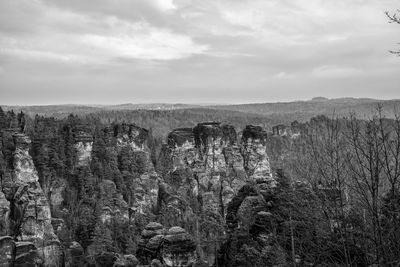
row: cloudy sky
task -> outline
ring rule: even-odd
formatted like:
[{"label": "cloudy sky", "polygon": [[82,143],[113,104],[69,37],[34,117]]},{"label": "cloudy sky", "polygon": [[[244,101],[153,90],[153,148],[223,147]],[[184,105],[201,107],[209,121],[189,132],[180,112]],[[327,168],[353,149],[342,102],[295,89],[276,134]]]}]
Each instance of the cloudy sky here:
[{"label": "cloudy sky", "polygon": [[95,0],[0,0],[0,104],[16,104],[103,103],[107,104],[126,103],[174,102],[197,103],[238,103],[288,101],[300,99],[309,99],[315,96],[344,97],[400,98],[400,58],[390,54],[388,50],[397,48],[400,41],[400,25],[388,24],[384,11],[394,11],[400,8],[400,0]]}]

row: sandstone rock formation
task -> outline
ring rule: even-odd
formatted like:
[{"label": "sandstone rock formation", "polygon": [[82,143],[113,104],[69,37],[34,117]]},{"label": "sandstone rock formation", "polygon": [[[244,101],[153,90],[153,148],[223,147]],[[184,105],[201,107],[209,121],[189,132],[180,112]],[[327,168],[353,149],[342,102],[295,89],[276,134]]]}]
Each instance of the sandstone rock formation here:
[{"label": "sandstone rock formation", "polygon": [[178,195],[188,198],[198,198],[204,203],[208,203],[202,207],[213,210],[216,213],[224,214],[224,209],[227,204],[232,199],[234,192],[240,188],[246,180],[243,165],[243,161],[238,144],[235,130],[232,126],[226,125],[222,125],[216,122],[199,123],[195,128],[185,128],[177,129],[169,134],[167,142],[162,151],[160,156],[163,163],[161,172],[163,173],[165,182],[175,189]]},{"label": "sandstone rock formation", "polygon": [[64,191],[66,187],[66,180],[61,170],[64,163],[59,157],[59,152],[63,150],[65,145],[62,139],[60,138],[59,133],[60,122],[53,118],[46,118],[37,116],[35,119],[35,132],[33,136],[31,136],[32,142],[31,154],[39,177],[39,182],[46,197],[51,205],[51,209],[54,215],[54,211],[59,211],[64,198]]},{"label": "sandstone rock formation", "polygon": [[81,127],[78,127],[74,129],[74,142],[75,140],[74,148],[76,149],[77,155],[76,154],[77,160],[77,166],[88,166],[90,163],[92,155],[91,156],[93,145],[93,137],[88,129],[85,130],[85,129]]},{"label": "sandstone rock formation", "polygon": [[156,264],[153,260],[157,260],[165,266],[172,267],[180,267],[189,266],[196,261],[195,251],[196,247],[193,239],[185,230],[180,227],[171,227],[167,232],[161,224],[154,222],[150,222],[142,232],[142,235],[139,244],[139,249],[137,254],[142,264]]},{"label": "sandstone rock formation", "polygon": [[[6,173],[3,172],[1,202],[2,212],[5,216],[5,223],[7,227],[2,229],[15,240],[15,248],[13,261],[16,263],[30,263],[41,264],[45,266],[58,266],[60,263],[61,250],[59,241],[52,228],[50,206],[40,186],[37,172],[29,152],[31,141],[27,136],[19,133],[12,134],[14,148],[11,160],[13,165],[6,167]],[[7,140],[7,133],[3,132],[3,142],[10,142]],[[9,213],[6,206],[9,202]],[[6,199],[6,201],[3,196],[3,192]]]},{"label": "sandstone rock formation", "polygon": [[[210,225],[207,229],[198,234],[197,239],[213,239],[218,240],[225,235],[223,225],[223,219],[227,213],[228,206],[239,191],[248,182],[257,184],[260,191],[271,191],[277,184],[273,177],[267,153],[267,133],[259,126],[247,126],[243,131],[239,143],[235,129],[229,125],[222,125],[216,122],[199,123],[195,128],[184,128],[176,129],[168,135],[167,142],[163,147],[160,156],[160,164],[158,168],[164,179],[164,183],[160,185],[159,196],[159,205],[165,203],[163,214],[168,214],[169,220],[178,217],[172,222],[176,223],[180,220],[187,220],[197,225],[199,219],[204,223]],[[204,251],[205,260],[209,263],[214,262],[215,252],[219,243],[216,241],[206,246],[200,245]],[[252,218],[245,207],[252,207],[256,202],[261,200],[258,196],[256,199],[248,198],[239,213],[244,220]]]},{"label": "sandstone rock formation", "polygon": [[134,211],[143,214],[151,212],[157,201],[159,177],[150,158],[150,151],[147,144],[149,133],[146,129],[141,128],[133,124],[118,124],[104,130],[109,142],[108,143],[109,149],[114,150],[117,157],[118,158],[119,170],[122,174],[134,174],[135,176],[131,178],[133,181],[133,187],[136,190],[130,195],[131,205]]},{"label": "sandstone rock formation", "polygon": [[221,246],[218,257],[218,266],[237,266],[250,267],[254,266],[258,267],[267,266],[287,266],[286,257],[283,249],[279,246],[275,240],[275,236],[273,206],[273,193],[274,187],[267,190],[259,184],[249,183],[242,187],[238,193],[229,204],[226,218],[226,222],[228,227],[228,234],[227,241]]},{"label": "sandstone rock formation", "polygon": [[120,222],[127,222],[129,219],[128,204],[123,199],[122,195],[116,189],[116,185],[112,181],[108,180],[104,180],[99,184],[100,190],[99,204],[102,208],[102,212],[100,216],[100,220],[105,224],[111,224],[113,220],[117,220]]},{"label": "sandstone rock formation", "polygon": [[297,121],[293,121],[290,126],[281,124],[277,125],[272,127],[273,133],[273,135],[283,137],[287,137],[292,138],[294,139],[299,137],[301,133],[301,124]]},{"label": "sandstone rock formation", "polygon": [[1,236],[0,239],[0,266],[12,266],[14,259],[15,243],[12,238],[13,237],[7,236]]},{"label": "sandstone rock formation", "polygon": [[275,186],[275,181],[273,178],[268,155],[267,154],[267,134],[261,127],[257,126],[252,126],[248,125],[243,131],[242,136],[242,153],[244,161],[244,167],[250,180],[254,180],[258,183],[271,183],[271,186]]}]

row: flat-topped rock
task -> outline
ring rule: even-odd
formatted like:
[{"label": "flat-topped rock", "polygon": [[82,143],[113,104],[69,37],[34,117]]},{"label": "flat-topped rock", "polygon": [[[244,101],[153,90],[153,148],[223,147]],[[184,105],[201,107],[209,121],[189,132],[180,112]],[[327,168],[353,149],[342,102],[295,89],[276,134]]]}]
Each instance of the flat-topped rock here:
[{"label": "flat-topped rock", "polygon": [[17,149],[18,148],[25,149],[29,148],[31,141],[29,137],[24,134],[20,133],[15,133],[11,136],[13,136],[14,143]]},{"label": "flat-topped rock", "polygon": [[195,140],[195,138],[194,133],[192,128],[177,128],[179,129],[175,129],[170,133],[169,134],[167,138],[167,143],[171,148],[178,147],[182,146],[187,143],[190,144],[194,144]]},{"label": "flat-topped rock", "polygon": [[121,144],[125,143],[126,142],[134,142],[137,146],[141,146],[145,144],[149,136],[149,131],[134,124],[128,124],[122,123],[124,124],[118,124],[114,126],[114,137],[116,137]]},{"label": "flat-topped rock", "polygon": [[165,231],[163,226],[161,224],[154,222],[150,222],[142,232],[141,238],[139,242],[139,248],[137,254],[142,265],[143,264],[151,264],[152,261],[157,260],[165,264],[161,266],[172,266],[177,267],[182,266],[187,266],[195,261],[195,250],[196,248],[195,243],[191,235],[186,232],[183,228],[176,226]]},{"label": "flat-topped rock", "polygon": [[145,226],[146,231],[147,230],[153,230],[153,231],[165,228],[163,226],[163,225],[157,222],[151,222],[149,223]]},{"label": "flat-topped rock", "polygon": [[260,126],[247,125],[243,131],[242,134],[242,141],[246,141],[248,139],[256,139],[260,140],[263,144],[265,144],[267,140],[267,132]]},{"label": "flat-topped rock", "polygon": [[223,125],[219,122],[206,122],[200,123],[193,129],[195,135],[196,145],[199,146],[206,143],[210,142],[209,138],[215,139],[217,138],[221,138],[221,141],[227,143],[231,144],[235,144],[237,140],[236,132],[233,126],[229,125]]},{"label": "flat-topped rock", "polygon": [[182,228],[178,226],[173,226],[175,227],[172,227],[168,230],[167,235],[174,235],[184,233],[186,233],[186,231]]}]

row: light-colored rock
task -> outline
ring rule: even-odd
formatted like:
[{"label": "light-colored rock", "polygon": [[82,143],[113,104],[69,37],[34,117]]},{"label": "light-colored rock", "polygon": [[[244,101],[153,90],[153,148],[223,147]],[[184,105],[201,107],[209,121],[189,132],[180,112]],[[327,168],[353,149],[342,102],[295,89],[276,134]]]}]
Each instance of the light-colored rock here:
[{"label": "light-colored rock", "polygon": [[246,182],[246,175],[243,164],[243,159],[237,141],[237,137],[234,127],[227,125],[222,125],[216,122],[199,123],[195,128],[182,128],[172,131],[168,136],[167,145],[162,149],[161,158],[164,163],[163,168],[166,169],[164,177],[166,183],[170,185],[180,197],[185,199],[195,197],[201,197],[203,201],[203,207],[217,213],[221,213],[237,191]]},{"label": "light-colored rock", "polygon": [[0,238],[0,266],[12,266],[12,264],[13,258],[12,260],[14,250],[15,248],[15,244],[11,236],[3,236],[1,237]]},{"label": "light-colored rock", "polygon": [[248,125],[243,131],[242,136],[242,153],[244,161],[244,167],[250,180],[256,181],[258,183],[269,183],[271,187],[276,187],[276,182],[274,178],[273,178],[266,146],[267,140],[267,134],[261,127]]},{"label": "light-colored rock", "polygon": [[77,165],[80,166],[87,166],[90,164],[91,158],[91,154],[92,150],[93,142],[76,142],[74,146],[77,152]]},{"label": "light-colored rock", "polygon": [[0,189],[0,236],[7,235],[9,234],[9,225],[8,220],[9,222],[10,203],[6,198],[3,192]]},{"label": "light-colored rock", "polygon": [[122,195],[117,192],[116,186],[114,182],[109,180],[104,180],[99,184],[100,190],[100,202],[102,207],[102,212],[100,216],[100,220],[105,224],[111,224],[113,219],[117,220],[120,222],[129,222],[129,216],[128,205],[123,199]]},{"label": "light-colored rock", "polygon": [[[13,198],[14,209],[19,210],[19,218],[12,218],[15,220],[22,220],[21,228],[17,229],[18,233],[14,233],[19,239],[30,242],[37,249],[37,253],[41,259],[44,266],[58,266],[60,262],[61,250],[58,238],[54,233],[51,223],[51,215],[49,203],[44,194],[38,181],[38,175],[29,152],[30,140],[27,136],[20,134],[13,135],[15,145],[14,158],[14,175],[16,178],[12,186],[16,189]],[[17,244],[17,251],[23,247],[23,244]],[[19,257],[25,259],[27,255]],[[33,253],[30,252],[28,259]]]},{"label": "light-colored rock", "polygon": [[171,266],[178,267],[189,266],[196,261],[195,252],[196,247],[192,237],[181,227],[171,227],[167,232],[160,223],[150,222],[145,228],[142,233],[139,243],[139,249],[137,254],[142,265],[143,264],[153,264],[154,260],[162,260],[163,264],[165,264],[160,266]]}]

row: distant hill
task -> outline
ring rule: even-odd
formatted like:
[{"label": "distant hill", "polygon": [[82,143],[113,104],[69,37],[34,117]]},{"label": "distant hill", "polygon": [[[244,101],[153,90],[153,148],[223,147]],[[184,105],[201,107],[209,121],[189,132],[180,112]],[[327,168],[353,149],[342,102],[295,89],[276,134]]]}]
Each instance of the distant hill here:
[{"label": "distant hill", "polygon": [[349,116],[349,114],[354,112],[359,117],[367,117],[371,116],[379,105],[382,105],[386,116],[393,118],[396,112],[400,111],[400,100],[380,100],[364,98],[346,98],[330,99],[318,97],[308,101],[281,102],[275,103],[259,103],[249,104],[227,105],[209,106],[206,108],[236,111],[261,115],[265,116],[269,116],[273,115],[278,116],[291,117],[294,119],[303,121],[307,120],[316,115],[324,115],[331,116],[334,114],[337,116]]},{"label": "distant hill", "polygon": [[73,104],[55,105],[29,106],[1,106],[5,110],[13,110],[16,112],[22,111],[32,117],[36,115],[36,114],[46,116],[52,116],[56,118],[62,118],[67,116],[72,113],[80,115],[84,115],[104,110],[114,111],[127,110],[172,110],[193,108],[200,107],[199,105],[179,104],[181,103],[174,104],[162,103],[138,104],[126,103],[128,104],[110,105],[77,105]]},{"label": "distant hill", "polygon": [[186,126],[191,126],[200,121],[215,120],[230,123],[241,128],[246,124],[257,124],[269,129],[275,124],[287,124],[295,120],[302,121],[307,121],[311,118],[320,115],[345,117],[354,112],[361,118],[367,118],[371,116],[379,105],[383,106],[386,117],[394,117],[396,110],[400,112],[400,100],[381,100],[362,98],[347,98],[329,99],[321,97],[316,97],[308,101],[281,102],[275,103],[263,103],[228,105],[212,105],[170,104],[166,103],[134,104],[130,103],[117,105],[58,105],[36,106],[1,106],[5,110],[9,110],[13,109],[16,113],[22,111],[32,117],[36,115],[52,116],[56,118],[62,118],[67,117],[71,113],[82,116],[92,116],[110,122],[114,120],[134,122],[143,127],[160,129],[163,134],[174,128]]}]

